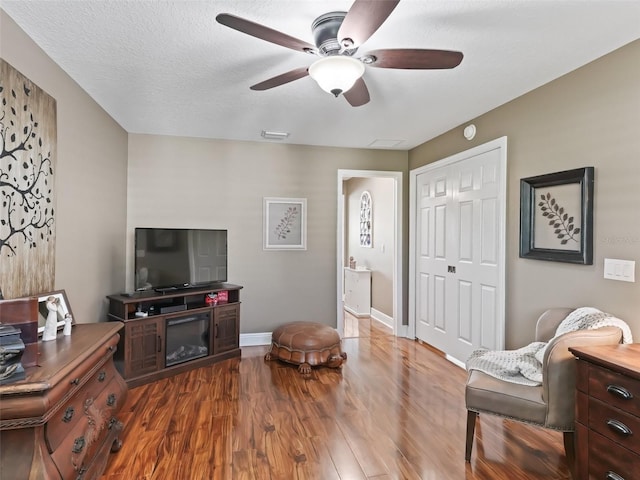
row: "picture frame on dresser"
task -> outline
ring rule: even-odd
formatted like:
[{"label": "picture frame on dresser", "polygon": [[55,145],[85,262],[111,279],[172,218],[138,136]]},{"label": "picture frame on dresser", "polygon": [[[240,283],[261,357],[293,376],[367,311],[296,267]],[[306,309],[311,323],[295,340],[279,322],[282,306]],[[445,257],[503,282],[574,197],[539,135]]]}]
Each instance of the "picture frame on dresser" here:
[{"label": "picture frame on dresser", "polygon": [[47,302],[50,297],[54,297],[56,299],[58,306],[58,318],[56,326],[58,331],[62,330],[65,324],[65,317],[70,316],[72,320],[72,325],[76,324],[73,316],[69,300],[64,289],[62,290],[58,290],[38,295],[38,335],[41,336],[44,331],[47,317],[49,312],[47,308]]}]

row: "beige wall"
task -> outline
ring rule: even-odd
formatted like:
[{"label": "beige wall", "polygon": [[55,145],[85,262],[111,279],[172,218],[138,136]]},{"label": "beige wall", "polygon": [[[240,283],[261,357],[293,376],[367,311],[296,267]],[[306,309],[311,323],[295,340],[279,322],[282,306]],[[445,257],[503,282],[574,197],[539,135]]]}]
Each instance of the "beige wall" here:
[{"label": "beige wall", "polygon": [[[372,270],[371,301],[372,308],[388,316],[393,318],[393,278],[394,238],[395,234],[394,225],[394,197],[395,181],[391,178],[352,178],[345,182],[347,201],[347,247],[346,258],[353,256],[358,266],[362,266]],[[372,248],[361,247],[359,243],[360,197],[365,190],[371,194],[372,202]]]},{"label": "beige wall", "polygon": [[80,323],[95,322],[106,318],[104,296],[124,288],[124,273],[126,217],[127,133],[110,117],[7,16],[4,11],[0,10],[0,56],[57,100],[57,129],[56,222],[55,288],[66,290],[76,321]]},{"label": "beige wall", "polygon": [[[532,341],[536,317],[545,309],[554,306],[594,306],[623,318],[631,325],[636,341],[640,341],[640,283],[629,283],[602,279],[604,257],[640,261],[640,85],[640,41],[636,41],[569,74],[468,122],[476,125],[479,134],[471,141],[466,141],[461,133],[465,124],[410,151],[409,156],[410,170],[505,135],[508,137],[508,179],[506,344],[510,349]],[[519,258],[519,182],[521,178],[585,166],[595,166],[594,261],[591,266],[523,259]],[[640,268],[636,266],[636,278],[640,281]]]},{"label": "beige wall", "polygon": [[[230,280],[244,285],[242,332],[263,332],[284,321],[301,316],[335,324],[336,182],[337,168],[406,171],[407,155],[412,169],[507,134],[508,138],[507,317],[507,345],[512,347],[531,341],[536,315],[549,306],[591,304],[627,319],[640,340],[640,286],[602,279],[604,257],[640,260],[640,188],[640,135],[636,132],[640,123],[640,40],[474,120],[479,135],[469,143],[462,136],[463,125],[408,152],[342,149],[129,135],[115,122],[0,9],[0,55],[57,100],[58,126],[56,288],[66,289],[78,322],[96,321],[104,317],[106,295],[131,286],[131,255],[133,226],[212,226],[229,229]],[[518,258],[519,178],[589,165],[596,166],[594,265],[584,266],[522,259]],[[266,252],[262,250],[262,196],[308,197],[308,250],[304,252]],[[406,232],[408,207],[405,202],[403,228]]]},{"label": "beige wall", "polygon": [[[129,289],[133,285],[132,270],[133,229],[138,226],[156,227],[219,228],[228,229],[229,282],[245,286],[241,292],[242,308],[241,333],[271,332],[280,323],[296,320],[312,320],[336,326],[337,204],[337,172],[339,168],[366,170],[407,171],[407,152],[331,148],[131,134],[129,138],[129,197],[127,228],[128,262],[127,272]],[[262,239],[263,197],[307,198],[307,251],[264,251]]]}]

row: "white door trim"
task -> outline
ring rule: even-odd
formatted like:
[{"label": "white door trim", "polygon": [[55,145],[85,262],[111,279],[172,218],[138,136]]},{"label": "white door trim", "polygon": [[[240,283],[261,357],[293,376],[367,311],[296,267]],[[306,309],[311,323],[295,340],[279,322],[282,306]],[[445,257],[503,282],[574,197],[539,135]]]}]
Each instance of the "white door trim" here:
[{"label": "white door trim", "polygon": [[506,259],[506,208],[507,199],[506,195],[507,189],[507,137],[505,136],[453,155],[410,171],[409,200],[409,281],[408,290],[409,305],[407,333],[408,338],[416,338],[416,285],[415,281],[416,275],[416,241],[417,211],[416,205],[417,197],[416,185],[418,175],[439,168],[449,165],[467,158],[485,153],[500,148],[500,163],[504,174],[501,176],[500,193],[502,200],[502,207],[500,213],[502,217],[499,234],[499,247],[502,254],[502,267],[499,271],[499,295],[498,300],[501,306],[502,317],[497,323],[497,336],[502,339],[503,345],[499,348],[503,349],[505,333],[504,328],[505,321],[504,314],[505,297]]},{"label": "white door trim", "polygon": [[337,286],[337,329],[342,337],[344,332],[343,295],[343,272],[345,253],[344,227],[345,223],[345,201],[342,183],[350,178],[390,178],[394,180],[394,226],[393,285],[393,331],[395,336],[407,336],[407,325],[402,324],[404,315],[403,308],[402,256],[403,248],[402,221],[402,180],[403,176],[402,172],[386,171],[352,170],[339,169],[337,177],[337,247],[336,264]]}]

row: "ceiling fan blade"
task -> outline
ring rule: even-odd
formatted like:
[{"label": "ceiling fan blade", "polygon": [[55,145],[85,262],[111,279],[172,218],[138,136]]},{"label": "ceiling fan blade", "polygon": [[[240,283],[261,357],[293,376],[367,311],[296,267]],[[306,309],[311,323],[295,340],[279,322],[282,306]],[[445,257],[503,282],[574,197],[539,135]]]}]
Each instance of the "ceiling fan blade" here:
[{"label": "ceiling fan blade", "polygon": [[370,97],[368,89],[363,79],[359,78],[351,89],[342,94],[350,104],[350,105],[354,107],[362,106],[370,101]]},{"label": "ceiling fan blade", "polygon": [[400,0],[356,0],[345,17],[339,29],[337,38],[343,48],[354,48],[358,47],[371,37],[376,30],[381,26],[398,4]]},{"label": "ceiling fan blade", "polygon": [[249,88],[252,90],[261,91],[276,87],[296,80],[304,77],[308,75],[308,67],[300,67],[302,68],[295,69],[279,75],[254,85]]},{"label": "ceiling fan blade", "polygon": [[248,20],[230,14],[222,13],[216,16],[216,20],[221,24],[241,32],[272,43],[288,48],[306,53],[315,53],[317,48],[313,45],[270,28]]},{"label": "ceiling fan blade", "polygon": [[[368,52],[364,58],[367,65],[373,67],[384,68],[407,69],[448,69],[453,68],[459,65],[463,58],[463,53],[456,51],[421,49],[381,49]],[[366,62],[367,57],[374,57],[374,60],[371,64]]]}]

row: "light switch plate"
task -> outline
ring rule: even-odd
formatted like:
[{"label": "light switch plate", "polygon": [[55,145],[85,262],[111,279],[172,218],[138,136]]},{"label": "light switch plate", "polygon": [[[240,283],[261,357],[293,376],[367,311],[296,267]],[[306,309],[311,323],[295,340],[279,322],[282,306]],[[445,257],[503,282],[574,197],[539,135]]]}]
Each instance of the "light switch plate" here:
[{"label": "light switch plate", "polygon": [[635,282],[635,261],[604,258],[604,278],[609,279],[630,282]]}]

